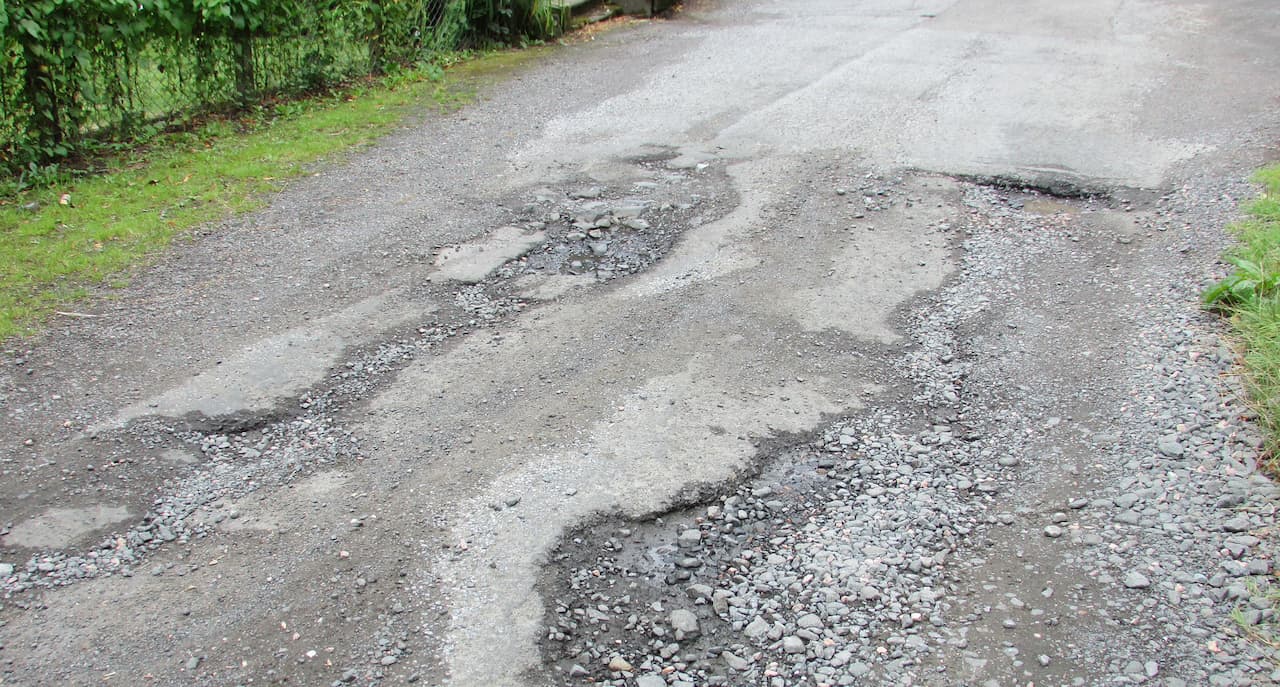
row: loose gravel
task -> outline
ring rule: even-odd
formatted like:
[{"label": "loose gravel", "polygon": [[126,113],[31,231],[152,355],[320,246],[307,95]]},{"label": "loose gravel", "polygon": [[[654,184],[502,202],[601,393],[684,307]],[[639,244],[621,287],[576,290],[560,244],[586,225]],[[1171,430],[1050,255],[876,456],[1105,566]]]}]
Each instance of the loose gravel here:
[{"label": "loose gravel", "polygon": [[1124,250],[1186,251],[1199,237],[1213,254],[1212,228],[1181,240],[1163,232],[1190,212],[1185,195],[1171,194],[1140,213],[1122,200],[1071,199],[974,186],[966,192],[969,220],[955,230],[963,272],[946,290],[915,308],[899,369],[915,398],[871,408],[770,459],[760,475],[691,508],[650,521],[597,523],[566,538],[542,587],[547,600],[546,676],[548,683],[626,685],[1078,684],[1244,685],[1280,682],[1280,654],[1268,640],[1275,622],[1275,486],[1256,470],[1260,438],[1231,375],[1234,355],[1221,339],[1219,323],[1194,308],[1199,274],[1128,273]]}]

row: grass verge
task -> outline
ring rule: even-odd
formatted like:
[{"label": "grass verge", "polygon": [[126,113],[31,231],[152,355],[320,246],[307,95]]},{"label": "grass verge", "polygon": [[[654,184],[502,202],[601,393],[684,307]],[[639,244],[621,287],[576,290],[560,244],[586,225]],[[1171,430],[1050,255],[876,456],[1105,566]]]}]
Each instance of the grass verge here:
[{"label": "grass verge", "polygon": [[88,293],[96,283],[124,284],[124,271],[155,255],[177,237],[202,224],[258,208],[287,180],[388,133],[406,116],[424,109],[456,107],[469,100],[476,82],[506,71],[538,54],[539,50],[497,52],[455,57],[456,66],[445,71],[440,64],[427,65],[325,95],[263,107],[233,119],[212,118],[193,130],[165,135],[105,163],[105,170],[94,174],[0,197],[0,341],[32,332],[42,319]]},{"label": "grass verge", "polygon": [[1280,338],[1280,163],[1258,170],[1253,179],[1263,186],[1262,196],[1243,206],[1244,218],[1229,227],[1239,240],[1239,244],[1229,250],[1224,259],[1236,267],[1233,272],[1205,292],[1205,303],[1229,317],[1243,349],[1242,360],[1245,385],[1260,422],[1267,433],[1266,467],[1273,476],[1280,475]]}]

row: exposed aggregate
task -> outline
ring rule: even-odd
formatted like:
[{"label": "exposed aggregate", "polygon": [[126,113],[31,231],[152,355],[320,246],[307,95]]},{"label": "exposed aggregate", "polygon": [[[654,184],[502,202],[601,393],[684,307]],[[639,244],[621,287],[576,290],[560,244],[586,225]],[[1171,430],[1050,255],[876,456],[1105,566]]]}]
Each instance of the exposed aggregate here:
[{"label": "exposed aggregate", "polygon": [[[1126,275],[1084,279],[1078,288],[1054,284],[1067,299],[1107,291],[1098,307],[1139,300],[1138,310],[1114,313],[1137,337],[1100,354],[1095,368],[1074,376],[1075,387],[1019,362],[1046,356],[1055,347],[1096,345],[1074,304],[1057,313],[1068,321],[1045,325],[1025,303],[1043,294],[1010,292],[1010,282],[1061,277],[1052,265],[1110,258],[1109,245],[1129,246],[1134,237],[1081,228],[1061,213],[1043,218],[1023,211],[1019,195],[973,186],[965,198],[973,214],[962,231],[962,275],[910,318],[911,346],[899,366],[916,391],[910,402],[879,406],[837,423],[748,481],[693,509],[654,522],[601,524],[569,538],[558,554],[561,578],[547,580],[549,680],[557,684],[672,685],[1039,684],[1271,685],[1280,679],[1276,651],[1264,642],[1274,626],[1275,485],[1256,470],[1260,437],[1231,377],[1234,354],[1220,339],[1219,322],[1193,308],[1199,284],[1185,276]],[[998,551],[1017,556],[1013,584],[990,572]],[[1176,200],[1167,198],[1139,227],[1151,236]],[[1003,331],[1027,330],[1026,339],[1001,336]],[[1099,200],[1074,203],[1088,213]]]}]

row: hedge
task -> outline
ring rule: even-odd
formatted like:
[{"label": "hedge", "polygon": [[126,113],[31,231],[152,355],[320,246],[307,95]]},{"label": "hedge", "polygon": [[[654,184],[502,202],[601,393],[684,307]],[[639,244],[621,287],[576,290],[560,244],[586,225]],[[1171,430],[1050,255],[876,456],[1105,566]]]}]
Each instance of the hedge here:
[{"label": "hedge", "polygon": [[126,141],[140,129],[199,112],[248,104],[270,94],[303,92],[426,59],[438,51],[546,37],[560,30],[563,15],[543,0],[0,0],[0,172],[10,175],[81,152],[88,142]]}]

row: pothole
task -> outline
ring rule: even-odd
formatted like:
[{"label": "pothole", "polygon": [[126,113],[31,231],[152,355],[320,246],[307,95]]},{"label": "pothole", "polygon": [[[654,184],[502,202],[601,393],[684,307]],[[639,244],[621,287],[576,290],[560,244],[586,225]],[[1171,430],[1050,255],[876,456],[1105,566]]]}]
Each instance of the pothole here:
[{"label": "pothole", "polygon": [[[57,539],[7,538],[6,543],[43,549],[0,577],[0,590],[6,597],[30,589],[62,586],[101,575],[130,574],[148,552],[173,541],[183,543],[215,534],[231,514],[218,503],[245,496],[267,485],[281,485],[365,456],[356,437],[342,427],[338,415],[357,406],[413,359],[438,352],[462,335],[497,327],[532,306],[522,293],[529,291],[531,277],[573,277],[575,288],[608,282],[640,272],[663,258],[685,230],[715,219],[729,210],[728,181],[721,166],[704,164],[693,170],[666,170],[662,157],[637,161],[636,181],[615,189],[587,180],[561,187],[535,189],[512,216],[508,231],[523,235],[546,232],[511,255],[501,255],[501,266],[481,272],[463,270],[465,278],[422,282],[408,297],[441,304],[420,323],[388,333],[383,340],[348,349],[343,361],[293,401],[275,404],[269,410],[244,410],[212,416],[194,412],[182,418],[144,417],[134,419],[124,428],[103,428],[94,440],[109,446],[118,439],[163,456],[185,456],[171,464],[183,474],[164,483],[147,513],[131,527],[113,533],[96,546],[79,552],[71,548],[88,530]],[[121,518],[92,527],[98,530]]]}]

